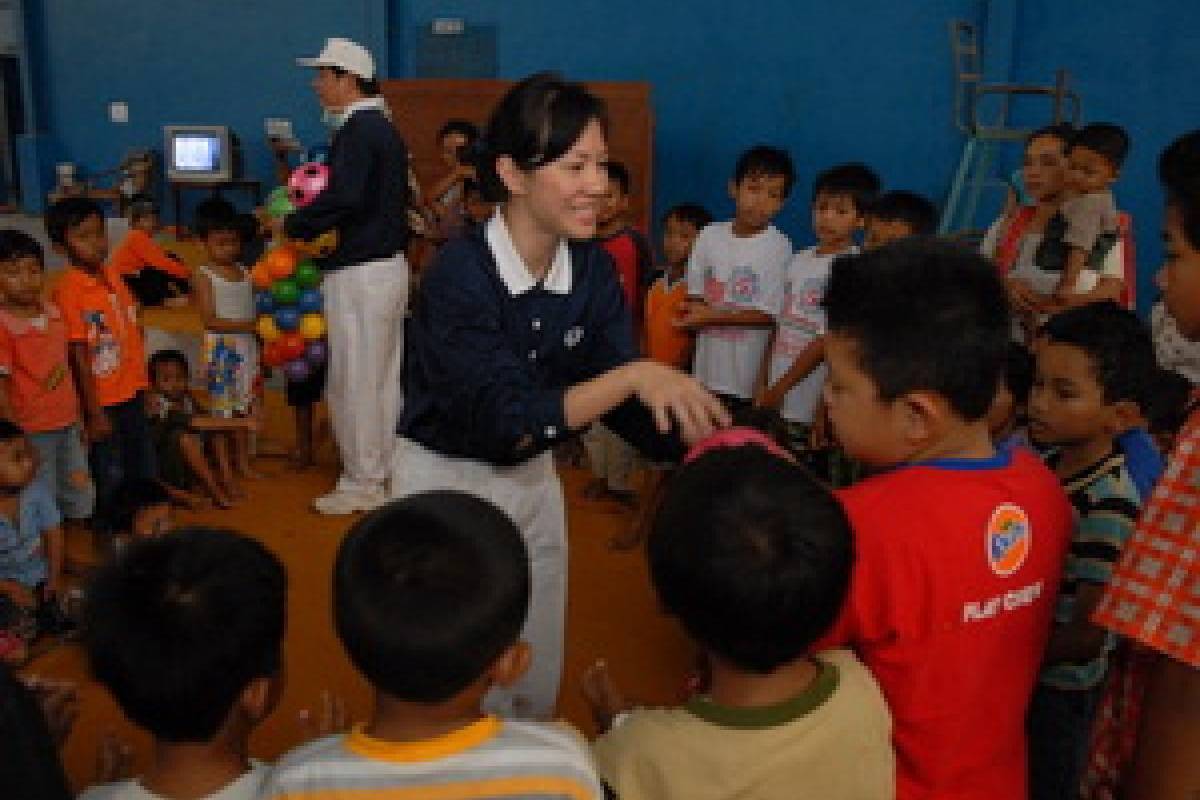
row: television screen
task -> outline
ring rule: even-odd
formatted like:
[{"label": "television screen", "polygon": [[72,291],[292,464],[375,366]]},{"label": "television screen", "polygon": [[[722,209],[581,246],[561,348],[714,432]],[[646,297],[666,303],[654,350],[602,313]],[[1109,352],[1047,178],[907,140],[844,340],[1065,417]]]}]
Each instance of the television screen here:
[{"label": "television screen", "polygon": [[221,141],[218,136],[201,134],[178,134],[174,142],[174,168],[181,171],[196,172],[196,171],[211,172],[219,170],[221,165]]}]

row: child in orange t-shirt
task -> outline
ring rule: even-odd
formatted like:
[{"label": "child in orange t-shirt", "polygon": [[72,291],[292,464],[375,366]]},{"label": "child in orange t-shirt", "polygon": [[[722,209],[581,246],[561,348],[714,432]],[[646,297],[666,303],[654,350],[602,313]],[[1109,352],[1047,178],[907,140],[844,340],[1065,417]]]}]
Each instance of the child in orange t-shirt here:
[{"label": "child in orange t-shirt", "polygon": [[186,265],[166,252],[153,238],[160,228],[159,212],[153,200],[144,194],[132,198],[128,211],[129,231],[113,251],[109,263],[124,280],[129,289],[143,306],[160,306],[168,299],[184,297],[189,293],[191,273]]},{"label": "child in orange t-shirt", "polygon": [[69,362],[82,401],[84,425],[90,447],[89,458],[97,494],[96,529],[108,531],[114,494],[123,479],[158,477],[143,402],[143,391],[148,385],[142,334],[138,324],[136,303],[115,268],[104,264],[108,246],[102,210],[96,202],[85,198],[66,198],[52,205],[46,212],[45,227],[55,249],[68,259],[70,266],[57,287],[56,299],[66,324]]},{"label": "child in orange t-shirt", "polygon": [[44,255],[40,244],[26,233],[14,230],[0,231],[0,416],[14,421],[26,433],[39,455],[38,478],[43,481],[54,497],[63,516],[73,521],[90,517],[95,498],[82,438],[79,402],[68,366],[66,326],[58,307],[43,301]]},{"label": "child in orange t-shirt", "polygon": [[677,326],[675,321],[687,296],[685,277],[687,264],[695,241],[700,231],[712,221],[712,215],[702,206],[692,203],[682,203],[670,209],[664,217],[662,248],[665,261],[663,273],[649,288],[645,302],[644,333],[644,352],[649,358],[689,371],[693,338],[688,331]]}]

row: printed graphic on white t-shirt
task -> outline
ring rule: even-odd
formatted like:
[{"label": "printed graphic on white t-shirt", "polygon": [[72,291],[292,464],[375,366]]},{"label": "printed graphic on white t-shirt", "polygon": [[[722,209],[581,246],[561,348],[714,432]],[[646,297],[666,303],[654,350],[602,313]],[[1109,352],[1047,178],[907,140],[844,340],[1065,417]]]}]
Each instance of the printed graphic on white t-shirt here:
[{"label": "printed graphic on white t-shirt", "polygon": [[[784,270],[792,254],[791,243],[785,235],[772,226],[752,237],[733,236],[731,221],[709,224],[698,237],[688,264],[687,283],[689,296],[703,297],[711,307],[722,310],[755,310],[776,316]],[[702,383],[714,391],[750,399],[769,335],[768,328],[725,326],[702,329],[697,333],[693,372]]]}]

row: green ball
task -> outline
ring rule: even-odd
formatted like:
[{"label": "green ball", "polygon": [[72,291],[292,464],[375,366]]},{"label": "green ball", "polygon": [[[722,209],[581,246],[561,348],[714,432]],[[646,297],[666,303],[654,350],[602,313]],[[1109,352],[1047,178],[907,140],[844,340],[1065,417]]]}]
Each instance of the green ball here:
[{"label": "green ball", "polygon": [[278,218],[283,217],[289,214],[294,210],[294,206],[288,196],[286,187],[280,186],[271,191],[267,197],[266,208],[268,215],[274,218]]},{"label": "green ball", "polygon": [[296,282],[293,278],[285,278],[277,280],[272,284],[271,291],[273,296],[277,303],[284,305],[289,305],[297,303],[300,290]]},{"label": "green ball", "polygon": [[321,281],[321,274],[320,270],[312,260],[306,260],[297,265],[293,278],[300,288],[308,289],[317,287]]}]

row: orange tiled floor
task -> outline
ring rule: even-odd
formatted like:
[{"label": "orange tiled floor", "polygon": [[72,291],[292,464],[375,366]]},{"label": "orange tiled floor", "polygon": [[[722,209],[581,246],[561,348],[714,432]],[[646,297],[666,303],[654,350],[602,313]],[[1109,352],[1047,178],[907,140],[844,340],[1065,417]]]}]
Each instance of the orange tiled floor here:
[{"label": "orange tiled floor", "polygon": [[[227,526],[258,536],[283,559],[290,579],[289,622],[286,643],[286,687],[278,710],[254,735],[252,754],[270,760],[305,737],[296,717],[299,710],[316,703],[321,691],[328,688],[344,696],[352,719],[362,719],[369,707],[366,687],[351,669],[333,633],[329,605],[329,575],[340,536],[349,525],[345,518],[323,518],[307,510],[309,500],[330,486],[333,469],[327,466],[303,473],[288,472],[281,460],[261,459],[258,466],[268,477],[248,485],[251,500],[232,511],[180,514],[180,521]],[[666,701],[677,695],[690,651],[671,622],[657,611],[640,551],[615,552],[608,547],[608,538],[630,522],[630,516],[611,505],[583,500],[579,492],[587,476],[575,470],[565,475],[569,512],[570,562],[566,665],[559,712],[584,730],[591,728],[579,691],[579,679],[585,667],[601,654],[609,660],[614,674],[633,696],[650,701]],[[102,688],[88,681],[79,648],[64,644],[39,657],[28,671],[80,681],[82,702],[80,717],[63,754],[72,781],[78,789],[92,782],[98,740],[103,732],[111,729],[134,745],[136,769],[148,758],[148,742],[126,722]]]}]

